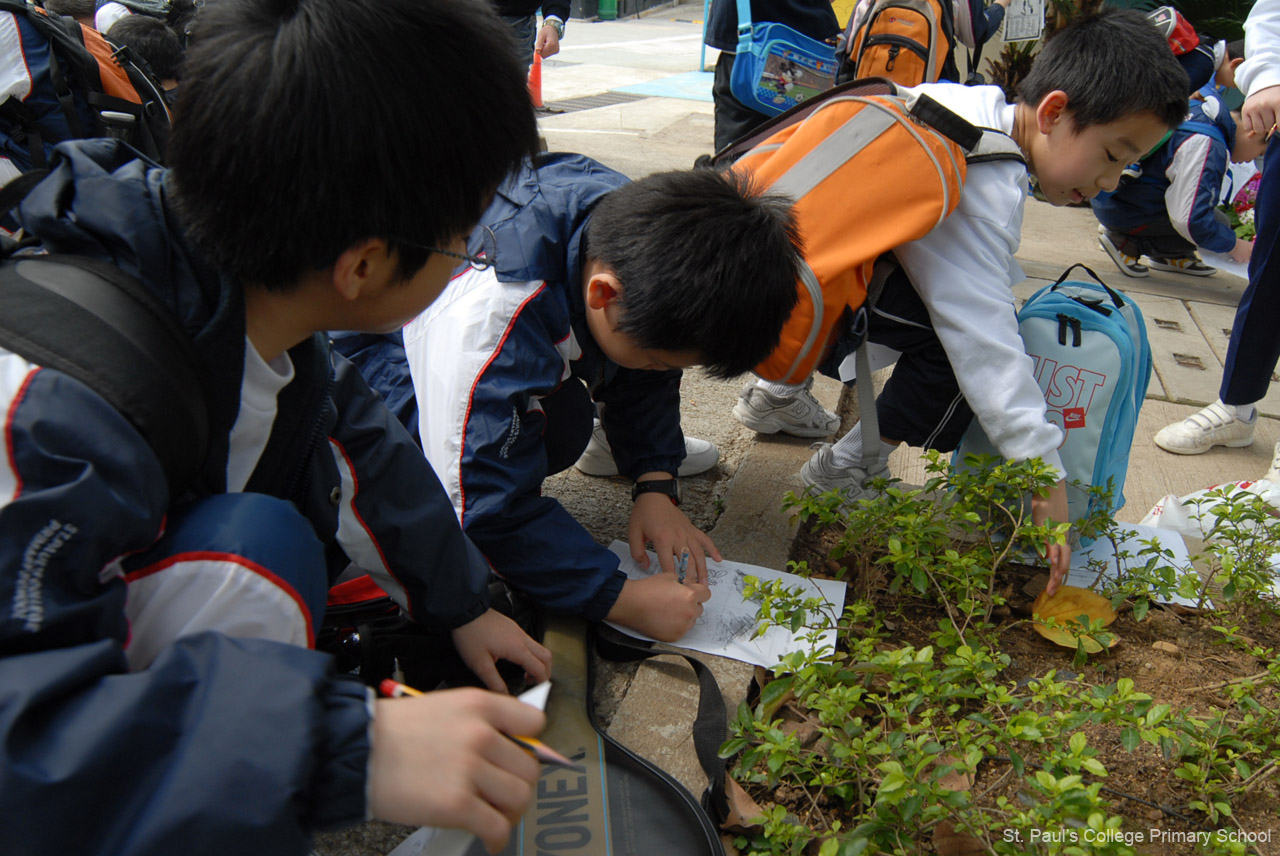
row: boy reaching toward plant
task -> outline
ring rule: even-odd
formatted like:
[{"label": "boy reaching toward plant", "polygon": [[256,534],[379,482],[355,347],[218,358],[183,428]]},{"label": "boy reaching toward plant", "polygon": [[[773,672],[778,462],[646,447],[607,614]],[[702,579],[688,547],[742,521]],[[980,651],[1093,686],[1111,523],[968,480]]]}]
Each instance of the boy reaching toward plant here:
[{"label": "boy reaching toward plant", "polygon": [[[1051,205],[1079,202],[1115,188],[1124,167],[1148,151],[1185,116],[1188,82],[1162,35],[1142,14],[1127,10],[1108,10],[1065,27],[1047,41],[1011,103],[999,87],[938,83],[905,90],[908,97],[926,95],[979,128],[997,130],[1016,141],[1026,163],[1007,159],[970,163],[958,208],[925,236],[893,250],[901,268],[890,277],[868,319],[866,339],[902,353],[876,404],[880,436],[863,438],[861,422],[836,442],[822,444],[800,472],[801,482],[814,492],[842,491],[849,500],[876,496],[868,481],[889,475],[888,456],[901,443],[950,452],[975,416],[1002,456],[1016,461],[1038,456],[1063,473],[1058,449],[1064,434],[1047,416],[1045,400],[1018,334],[1012,286],[1024,277],[1015,261],[1030,173]],[[754,430],[820,437],[834,417],[820,407],[796,406],[805,386],[756,380],[745,386],[733,414]],[[1045,496],[1033,498],[1034,522],[1068,521],[1065,482],[1061,481]],[[1071,554],[1066,544],[1047,544],[1051,592],[1065,579]],[[821,369],[834,375],[842,357],[856,345],[857,336],[841,334]],[[759,170],[769,163],[747,154],[740,168]],[[773,155],[788,164],[785,144]],[[863,444],[870,444],[869,464],[863,464]]]}]

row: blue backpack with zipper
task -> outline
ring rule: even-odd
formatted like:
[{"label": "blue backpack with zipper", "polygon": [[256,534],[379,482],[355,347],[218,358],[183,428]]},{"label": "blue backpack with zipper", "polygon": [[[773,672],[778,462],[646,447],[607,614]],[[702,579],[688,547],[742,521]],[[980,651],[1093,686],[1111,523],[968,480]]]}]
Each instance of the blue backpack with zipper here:
[{"label": "blue backpack with zipper", "polygon": [[[1059,449],[1068,484],[1069,517],[1073,525],[1092,510],[1095,500],[1088,492],[1088,487],[1112,485],[1111,514],[1124,506],[1123,486],[1138,416],[1150,380],[1152,360],[1144,319],[1138,306],[1104,283],[1091,268],[1077,264],[1068,269],[1054,284],[1042,288],[1027,300],[1018,314],[1019,330],[1026,352],[1034,362],[1035,377],[1045,395],[1048,418],[1063,429],[1065,438]],[[959,465],[967,454],[999,454],[975,420],[964,436],[953,458]],[[1094,282],[1066,279],[1077,266],[1089,274]]]}]

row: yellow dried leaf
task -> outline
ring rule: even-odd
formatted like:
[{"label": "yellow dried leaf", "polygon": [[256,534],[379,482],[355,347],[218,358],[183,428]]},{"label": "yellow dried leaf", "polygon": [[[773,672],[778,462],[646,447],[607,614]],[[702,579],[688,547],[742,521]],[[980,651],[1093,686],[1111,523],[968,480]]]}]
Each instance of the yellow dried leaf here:
[{"label": "yellow dried leaf", "polygon": [[[1078,621],[1083,615],[1089,623],[1101,619],[1103,626],[1109,626],[1118,616],[1107,599],[1088,589],[1064,585],[1051,597],[1044,591],[1038,596],[1032,606],[1034,622],[1033,627],[1040,635],[1056,644],[1073,649],[1077,647],[1077,638],[1082,642],[1087,653],[1096,653],[1102,650],[1102,644],[1091,636],[1077,636],[1067,629],[1071,625],[1082,630],[1087,627]],[[1043,621],[1052,618],[1057,622],[1058,627],[1047,627]],[[1119,640],[1113,636],[1109,644],[1113,646]]]}]

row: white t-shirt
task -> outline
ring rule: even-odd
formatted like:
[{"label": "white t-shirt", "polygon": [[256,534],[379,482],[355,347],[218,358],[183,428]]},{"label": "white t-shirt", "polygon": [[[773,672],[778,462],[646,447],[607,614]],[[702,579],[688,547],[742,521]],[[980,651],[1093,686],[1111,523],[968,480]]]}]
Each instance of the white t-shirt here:
[{"label": "white t-shirt", "polygon": [[242,492],[252,474],[268,441],[277,412],[277,396],[294,378],[294,367],[286,351],[267,364],[246,336],[245,365],[239,410],[236,421],[230,433],[227,472],[227,492]]},{"label": "white t-shirt", "polygon": [[[1034,362],[1026,355],[1017,327],[1012,286],[1026,278],[1013,257],[1019,246],[1028,182],[1025,166],[1015,161],[997,161],[970,165],[960,203],[952,215],[919,240],[901,246],[894,251],[929,312],[931,322],[945,350],[965,398],[988,437],[1002,456],[1015,461],[1037,456],[1064,473],[1058,449],[1064,439],[1061,430],[1047,420],[1044,396],[1034,376]],[[910,91],[927,95],[975,125],[1012,134],[1016,110],[999,87],[943,83],[918,86]]]}]

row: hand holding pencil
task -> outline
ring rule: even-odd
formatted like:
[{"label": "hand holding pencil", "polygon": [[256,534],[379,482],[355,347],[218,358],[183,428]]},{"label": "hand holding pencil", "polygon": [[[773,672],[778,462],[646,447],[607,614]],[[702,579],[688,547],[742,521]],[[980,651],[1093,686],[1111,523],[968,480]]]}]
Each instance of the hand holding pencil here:
[{"label": "hand holding pencil", "polygon": [[542,712],[513,698],[478,689],[438,690],[420,697],[385,699],[375,702],[369,770],[370,809],[375,817],[394,823],[462,828],[478,836],[490,852],[499,852],[531,800],[540,762],[507,735],[538,735],[546,725]]}]

